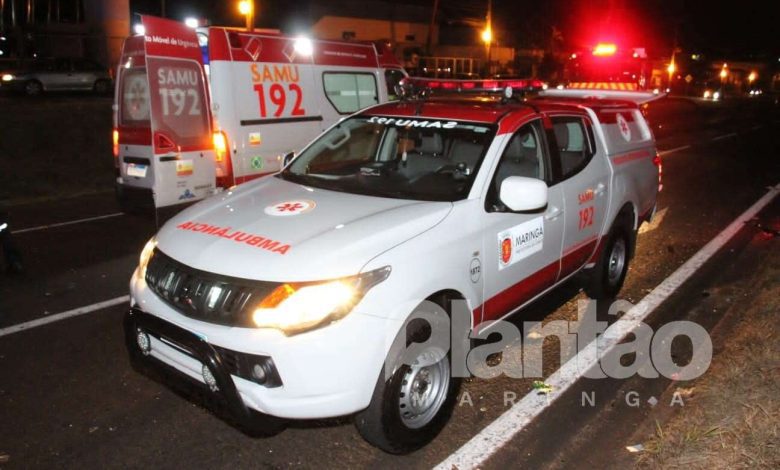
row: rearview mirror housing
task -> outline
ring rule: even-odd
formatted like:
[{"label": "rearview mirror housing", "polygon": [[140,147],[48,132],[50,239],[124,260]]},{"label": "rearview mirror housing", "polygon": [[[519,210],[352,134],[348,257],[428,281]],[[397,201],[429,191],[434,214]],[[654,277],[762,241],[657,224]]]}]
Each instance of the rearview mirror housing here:
[{"label": "rearview mirror housing", "polygon": [[281,166],[286,167],[295,157],[295,152],[290,152],[286,154],[285,154],[283,158],[283,165]]},{"label": "rearview mirror housing", "polygon": [[545,182],[535,178],[516,176],[511,176],[504,179],[500,187],[499,197],[502,203],[512,210],[518,212],[535,211],[543,209],[547,206],[548,200],[548,188]]}]

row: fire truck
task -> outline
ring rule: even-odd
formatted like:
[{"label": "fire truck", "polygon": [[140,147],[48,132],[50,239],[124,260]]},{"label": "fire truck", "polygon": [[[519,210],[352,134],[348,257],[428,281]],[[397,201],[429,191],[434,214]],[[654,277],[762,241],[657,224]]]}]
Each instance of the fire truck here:
[{"label": "fire truck", "polygon": [[565,65],[564,76],[568,82],[567,87],[577,89],[628,90],[643,90],[648,88],[652,71],[647,56],[645,48],[624,48],[612,43],[600,43],[590,49],[580,49],[571,53]]},{"label": "fire truck", "polygon": [[242,30],[224,27],[192,28],[174,21],[143,16],[144,34],[127,38],[118,68],[115,93],[113,142],[117,195],[121,208],[130,211],[143,207],[162,208],[197,201],[223,189],[278,171],[285,158],[342,118],[368,106],[390,101],[395,83],[406,74],[388,48],[371,44],[311,40],[304,37],[288,37],[275,32]]}]

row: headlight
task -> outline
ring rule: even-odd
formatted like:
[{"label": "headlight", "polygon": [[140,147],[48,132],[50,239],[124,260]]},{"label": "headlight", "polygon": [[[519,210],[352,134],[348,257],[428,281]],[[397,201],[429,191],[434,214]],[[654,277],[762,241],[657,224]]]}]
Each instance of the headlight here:
[{"label": "headlight", "polygon": [[10,81],[14,79],[14,76],[10,74],[3,74],[2,77],[2,81]]},{"label": "headlight", "polygon": [[156,237],[152,237],[145,245],[140,255],[139,260],[139,267],[141,278],[145,277],[146,268],[149,261],[155,249],[157,244]]},{"label": "headlight", "polygon": [[289,336],[320,327],[345,317],[371,288],[385,280],[392,270],[388,266],[352,277],[316,283],[286,283],[278,287],[260,302],[253,314],[254,324],[260,328],[275,328]]}]

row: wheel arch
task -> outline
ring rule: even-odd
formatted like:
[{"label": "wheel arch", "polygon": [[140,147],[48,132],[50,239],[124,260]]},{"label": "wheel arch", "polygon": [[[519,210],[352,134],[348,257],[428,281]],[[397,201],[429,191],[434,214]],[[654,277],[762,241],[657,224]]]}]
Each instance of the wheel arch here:
[{"label": "wheel arch", "polygon": [[639,220],[636,205],[630,201],[626,201],[618,211],[610,227],[610,232],[619,226],[627,229],[629,237],[629,258],[633,258],[636,248],[636,242]]}]

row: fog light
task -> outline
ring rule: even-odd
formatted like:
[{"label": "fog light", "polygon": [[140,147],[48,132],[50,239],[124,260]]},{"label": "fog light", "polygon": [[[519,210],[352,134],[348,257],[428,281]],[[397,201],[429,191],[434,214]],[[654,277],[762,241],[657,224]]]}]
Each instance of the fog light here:
[{"label": "fog light", "polygon": [[261,384],[266,381],[268,375],[264,367],[260,364],[255,364],[252,371],[252,375],[257,382]]},{"label": "fog light", "polygon": [[137,344],[141,352],[145,355],[149,355],[151,350],[151,344],[149,336],[144,332],[139,330],[137,333]]},{"label": "fog light", "polygon": [[209,388],[212,392],[216,392],[218,389],[217,381],[210,370],[207,365],[204,364],[202,367],[202,373],[203,379],[205,383]]}]

